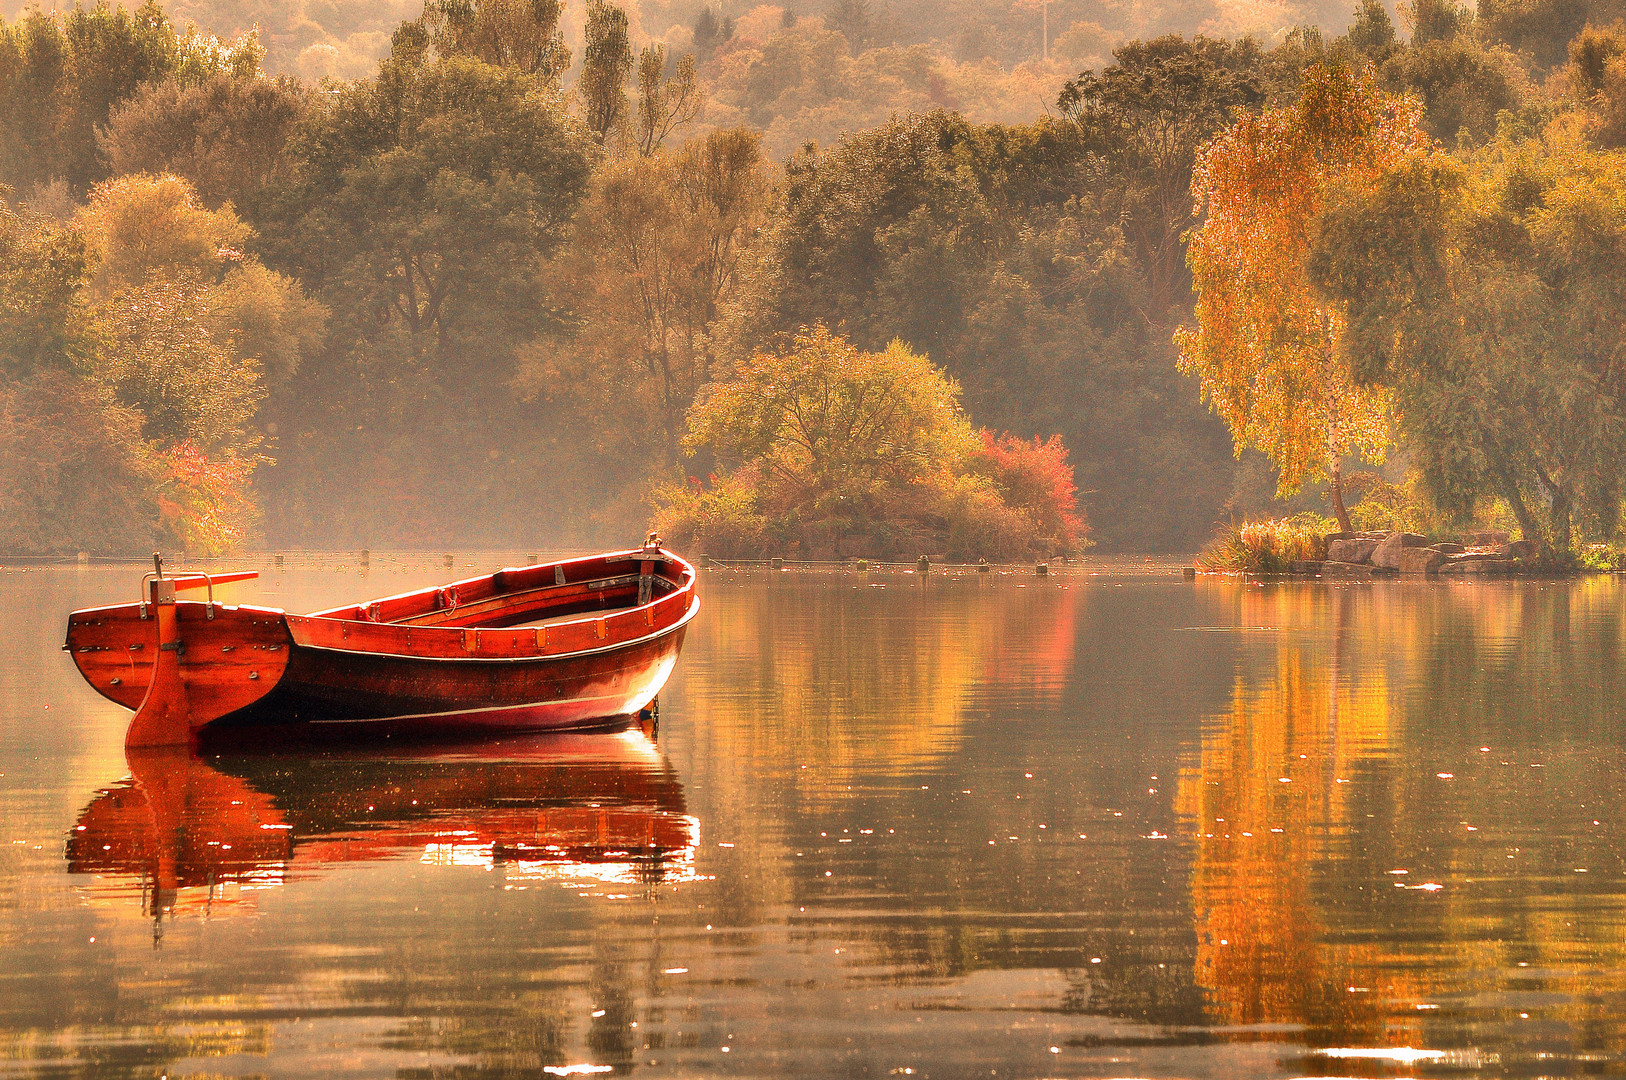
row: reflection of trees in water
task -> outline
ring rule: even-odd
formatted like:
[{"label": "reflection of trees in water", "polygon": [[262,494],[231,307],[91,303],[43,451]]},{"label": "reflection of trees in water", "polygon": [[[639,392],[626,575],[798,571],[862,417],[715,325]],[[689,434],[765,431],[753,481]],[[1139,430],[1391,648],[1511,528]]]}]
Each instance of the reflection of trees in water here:
[{"label": "reflection of trees in water", "polygon": [[[789,580],[773,587],[795,593],[795,602],[716,574],[706,584],[705,645],[692,651],[717,667],[687,671],[681,705],[692,719],[696,762],[683,770],[707,791],[708,835],[737,843],[714,887],[728,924],[753,929],[788,921],[796,946],[846,944],[854,965],[948,996],[957,1008],[983,1008],[958,996],[972,972],[1060,970],[1065,996],[1046,1008],[1164,1023],[1196,1020],[1183,849],[1149,839],[1140,811],[1114,818],[1133,788],[1145,796],[1146,786],[1117,774],[1140,771],[1142,746],[1102,744],[1125,739],[1124,717],[1143,713],[1124,699],[1067,703],[1083,656],[1098,666],[1106,653],[1119,676],[1085,692],[1145,694],[1145,641],[1113,619],[1079,637],[1096,604],[1125,604],[1122,591],[1106,597],[1081,581],[936,577],[911,589],[908,576],[848,576],[862,594]],[[898,827],[901,839],[874,848],[858,829]],[[1092,714],[1058,729],[1057,717],[1076,708]],[[837,847],[849,828],[855,843]]]},{"label": "reflection of trees in water", "polygon": [[[774,582],[774,589],[739,588],[722,573],[711,578],[704,589],[706,615],[690,632],[708,641],[691,652],[688,685],[696,739],[706,739],[731,761],[778,770],[786,762],[818,765],[815,776],[794,779],[810,793],[861,777],[907,776],[932,767],[958,747],[970,691],[989,693],[1009,684],[1031,697],[1036,687],[1059,693],[1073,661],[1073,605],[1056,586],[1021,588],[968,575],[948,581],[941,572],[922,581],[912,574],[846,574],[852,589],[833,588],[823,575],[810,583]],[[713,668],[700,672],[695,653],[707,657]]]},{"label": "reflection of trees in water", "polygon": [[1617,1019],[1626,984],[1626,899],[1618,886],[1626,861],[1602,825],[1626,809],[1626,785],[1617,768],[1626,733],[1622,687],[1626,621],[1618,582],[1242,589],[1235,592],[1239,625],[1278,628],[1240,669],[1229,710],[1208,719],[1196,763],[1182,772],[1177,808],[1194,850],[1190,880],[1198,940],[1194,972],[1211,1023],[1304,1025],[1313,1040],[1360,1044],[1450,1045],[1462,1037],[1452,1024],[1508,1020],[1523,1011],[1547,1023],[1524,1027],[1524,1045],[1561,1054],[1626,1049],[1626,1028]]},{"label": "reflection of trees in water", "polygon": [[[971,785],[951,782],[971,728],[1006,696],[1028,701],[1059,697],[1072,671],[1075,614],[1083,599],[1055,582],[934,571],[927,580],[898,572],[774,575],[765,589],[759,577],[716,573],[702,583],[705,617],[696,623],[681,692],[694,758],[679,765],[706,794],[708,836],[736,844],[722,855],[708,918],[730,926],[740,948],[759,948],[778,926],[789,926],[783,947],[801,951],[836,934],[856,963],[879,965],[905,979],[934,979],[1002,965],[1056,926],[1051,918],[1041,928],[989,915],[1010,902],[1011,878],[1022,875],[1021,852],[987,850],[988,821],[967,822],[949,793]],[[1023,822],[1001,827],[1036,833],[1022,803]],[[839,931],[830,923],[832,907],[842,911]]]},{"label": "reflection of trees in water", "polygon": [[1294,1024],[1346,1035],[1373,1029],[1378,1002],[1399,991],[1395,976],[1383,971],[1382,951],[1372,945],[1329,945],[1317,894],[1319,868],[1348,851],[1362,763],[1389,750],[1389,690],[1380,674],[1357,680],[1340,673],[1336,657],[1316,661],[1285,639],[1279,649],[1275,677],[1259,688],[1239,678],[1230,714],[1215,718],[1205,731],[1198,766],[1182,772],[1177,806],[1194,847],[1191,879],[1197,946],[1194,977],[1205,993],[1210,1018],[1227,1025]]}]

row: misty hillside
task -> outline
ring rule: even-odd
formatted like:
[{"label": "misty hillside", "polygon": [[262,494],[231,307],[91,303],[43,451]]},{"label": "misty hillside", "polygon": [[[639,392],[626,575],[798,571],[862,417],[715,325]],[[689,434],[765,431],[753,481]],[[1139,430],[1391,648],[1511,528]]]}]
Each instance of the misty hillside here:
[{"label": "misty hillside", "polygon": [[[839,132],[874,125],[896,112],[944,106],[975,121],[1014,123],[1030,120],[1051,106],[1062,84],[1082,69],[1106,66],[1114,45],[1169,33],[1222,37],[1255,36],[1268,46],[1299,25],[1317,26],[1330,35],[1342,33],[1351,20],[1351,5],[1338,0],[1195,0],[1179,4],[1067,0],[1044,0],[874,0],[789,0],[784,4],[753,4],[739,0],[708,5],[697,0],[638,0],[626,6],[632,48],[663,41],[672,56],[698,51],[712,99],[705,120],[719,127],[744,122],[767,131],[769,151],[782,157],[808,141],[831,142]],[[162,6],[179,30],[190,26],[227,40],[258,28],[266,71],[312,82],[329,77],[352,79],[371,75],[388,51],[392,31],[422,11],[421,0],[376,0],[365,4],[318,0],[164,0]],[[559,22],[574,60],[565,82],[579,74],[585,6],[565,3]],[[13,20],[30,6],[28,0],[2,0],[0,15]],[[772,69],[772,83],[764,85],[764,69]]]}]

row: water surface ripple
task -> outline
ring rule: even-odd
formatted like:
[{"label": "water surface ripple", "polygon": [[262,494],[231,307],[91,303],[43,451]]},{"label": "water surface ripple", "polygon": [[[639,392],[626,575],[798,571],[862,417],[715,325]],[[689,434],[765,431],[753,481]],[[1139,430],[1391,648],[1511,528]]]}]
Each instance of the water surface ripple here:
[{"label": "water surface ripple", "polygon": [[[1571,1076],[1626,1073],[1626,581],[1274,584],[1182,579],[1172,566],[1123,562],[1028,573],[717,570],[702,573],[703,609],[661,703],[659,730],[215,757],[123,754],[124,711],[92,694],[58,647],[69,608],[128,599],[140,571],[125,566],[0,567],[0,571],[0,1076],[542,1077],[563,1075],[937,1077]],[[293,559],[227,597],[303,611],[439,581],[441,560],[375,556],[366,570],[341,559]],[[468,574],[500,563],[470,556]]]}]

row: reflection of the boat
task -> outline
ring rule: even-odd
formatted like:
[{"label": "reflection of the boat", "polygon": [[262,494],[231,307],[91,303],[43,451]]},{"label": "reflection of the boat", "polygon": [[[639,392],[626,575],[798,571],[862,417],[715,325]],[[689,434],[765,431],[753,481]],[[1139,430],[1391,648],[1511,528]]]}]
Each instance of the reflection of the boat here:
[{"label": "reflection of the boat", "polygon": [[131,775],[94,796],[66,844],[70,872],[99,875],[106,891],[138,892],[148,914],[229,906],[252,891],[331,864],[415,856],[426,864],[500,866],[511,883],[533,880],[650,884],[689,878],[699,825],[686,811],[682,786],[656,746],[640,730],[609,733],[539,735],[467,744],[200,759],[181,751],[126,751]]}]

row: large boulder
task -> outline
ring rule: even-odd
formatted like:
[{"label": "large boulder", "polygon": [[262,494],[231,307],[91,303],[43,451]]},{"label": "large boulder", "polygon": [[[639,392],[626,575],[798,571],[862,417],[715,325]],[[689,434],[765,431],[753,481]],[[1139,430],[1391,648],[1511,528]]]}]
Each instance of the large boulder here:
[{"label": "large boulder", "polygon": [[1379,541],[1374,539],[1358,538],[1347,538],[1330,541],[1327,550],[1327,561],[1355,564],[1369,564],[1373,551],[1377,548]]},{"label": "large boulder", "polygon": [[1399,569],[1401,573],[1414,574],[1431,574],[1437,572],[1447,558],[1447,554],[1430,547],[1402,547],[1399,552]]},{"label": "large boulder", "polygon": [[1375,566],[1402,571],[1401,554],[1405,549],[1426,548],[1429,542],[1427,538],[1418,534],[1403,532],[1395,532],[1376,546],[1370,557],[1370,562]]}]

